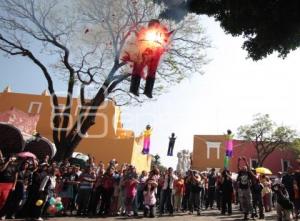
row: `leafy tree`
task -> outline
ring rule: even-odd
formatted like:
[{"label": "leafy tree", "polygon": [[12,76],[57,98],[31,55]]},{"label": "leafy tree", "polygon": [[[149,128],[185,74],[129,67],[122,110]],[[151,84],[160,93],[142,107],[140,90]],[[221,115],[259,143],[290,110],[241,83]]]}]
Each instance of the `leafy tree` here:
[{"label": "leafy tree", "polygon": [[293,141],[292,148],[295,152],[296,155],[297,153],[297,157],[296,157],[298,162],[300,163],[300,138],[297,138]]},{"label": "leafy tree", "polygon": [[161,164],[160,157],[157,153],[156,155],[152,155],[151,168],[154,166],[156,167],[161,171],[165,171],[167,168]]},{"label": "leafy tree", "polygon": [[243,48],[248,51],[248,56],[254,60],[259,60],[266,57],[274,52],[278,52],[280,57],[285,58],[289,52],[294,50],[300,46],[300,1],[296,0],[222,0],[153,0],[156,2],[165,4],[167,8],[160,16],[180,20],[189,12],[206,15],[214,17],[216,21],[220,22],[221,27],[228,33],[234,36],[242,36],[246,39],[243,44]]},{"label": "leafy tree", "polygon": [[[91,126],[95,124],[95,119],[99,106],[107,99],[113,98],[123,104],[130,104],[136,102],[142,103],[144,99],[137,98],[128,93],[128,83],[130,79],[130,65],[120,59],[121,52],[130,34],[136,31],[161,12],[162,8],[154,5],[151,1],[121,0],[108,1],[104,0],[76,0],[72,1],[62,0],[6,0],[0,2],[0,52],[7,56],[24,56],[40,69],[48,84],[48,89],[51,94],[52,111],[53,139],[57,149],[56,160],[61,160],[69,157],[84,137]],[[172,41],[172,47],[164,58],[160,68],[155,91],[157,95],[164,93],[170,84],[178,83],[192,73],[200,72],[202,66],[205,62],[203,50],[208,45],[205,37],[197,37],[202,31],[194,16],[190,16],[180,23],[169,22],[170,26],[174,31]],[[58,93],[55,89],[54,75],[61,75],[66,82],[67,87],[65,104],[63,108],[59,103]],[[70,122],[70,115],[76,107],[72,106],[72,100],[77,96],[74,92],[74,87],[80,87],[80,103],[74,123]],[[200,53],[194,53],[195,49]]]},{"label": "leafy tree", "polygon": [[261,114],[256,114],[253,119],[253,123],[249,125],[243,125],[238,128],[238,136],[242,139],[246,141],[250,141],[254,145],[256,152],[258,161],[258,165],[263,166],[264,162],[270,154],[276,150],[284,150],[295,146],[296,135],[296,131],[286,126],[277,126],[270,118],[268,114],[263,115]]},{"label": "leafy tree", "polygon": [[157,154],[153,156],[154,161],[153,162],[154,165],[159,165],[160,163],[160,156]]}]

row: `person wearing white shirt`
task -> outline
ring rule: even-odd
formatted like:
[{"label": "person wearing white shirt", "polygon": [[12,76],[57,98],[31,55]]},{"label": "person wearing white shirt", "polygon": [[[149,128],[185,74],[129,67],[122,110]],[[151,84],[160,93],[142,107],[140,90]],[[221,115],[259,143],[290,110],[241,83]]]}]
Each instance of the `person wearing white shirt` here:
[{"label": "person wearing white shirt", "polygon": [[170,215],[173,215],[173,210],[172,195],[173,185],[174,181],[178,179],[178,177],[173,173],[173,169],[171,166],[166,172],[164,179],[164,183],[163,185],[161,198],[160,207],[160,214],[161,216],[164,212],[165,205],[166,203],[167,209]]}]

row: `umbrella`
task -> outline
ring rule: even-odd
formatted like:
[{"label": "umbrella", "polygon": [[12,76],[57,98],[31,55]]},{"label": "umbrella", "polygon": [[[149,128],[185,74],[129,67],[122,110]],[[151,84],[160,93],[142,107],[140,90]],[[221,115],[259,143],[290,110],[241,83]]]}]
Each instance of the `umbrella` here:
[{"label": "umbrella", "polygon": [[76,165],[81,167],[79,168],[85,168],[86,166],[86,161],[85,161],[82,159],[80,159],[72,157],[72,158],[69,159],[70,166],[71,165]]},{"label": "umbrella", "polygon": [[268,175],[272,175],[272,172],[267,168],[261,167],[259,167],[255,169],[256,171],[256,173]]},{"label": "umbrella", "polygon": [[72,157],[73,158],[79,159],[85,161],[87,161],[89,158],[89,156],[79,152],[73,152]]},{"label": "umbrella", "polygon": [[26,141],[26,145],[24,149],[24,151],[30,152],[34,154],[39,160],[44,160],[47,155],[51,158],[49,159],[53,158],[56,152],[56,148],[54,144],[51,143],[48,139],[44,137],[40,137],[39,139],[29,139]]},{"label": "umbrella", "polygon": [[17,156],[21,158],[31,158],[36,159],[36,157],[33,153],[29,152],[20,152],[22,153],[18,153]]},{"label": "umbrella", "polygon": [[25,142],[24,142],[22,134],[20,130],[16,127],[11,124],[0,122],[0,148],[1,152],[2,150],[3,155],[7,157],[13,153],[15,153],[22,152],[23,151]]}]

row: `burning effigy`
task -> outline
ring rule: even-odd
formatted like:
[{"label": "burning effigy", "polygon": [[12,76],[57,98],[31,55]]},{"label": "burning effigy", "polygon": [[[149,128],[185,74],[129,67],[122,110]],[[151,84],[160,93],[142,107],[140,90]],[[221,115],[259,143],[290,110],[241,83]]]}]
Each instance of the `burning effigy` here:
[{"label": "burning effigy", "polygon": [[131,93],[139,97],[139,91],[141,78],[146,80],[144,91],[144,93],[147,97],[152,98],[152,93],[154,85],[156,73],[159,64],[162,56],[167,50],[170,42],[170,37],[173,32],[168,30],[168,28],[159,22],[159,20],[153,19],[149,22],[147,27],[143,27],[139,29],[128,37],[121,55],[121,59],[123,62],[127,62],[131,64],[132,68],[130,90]]}]

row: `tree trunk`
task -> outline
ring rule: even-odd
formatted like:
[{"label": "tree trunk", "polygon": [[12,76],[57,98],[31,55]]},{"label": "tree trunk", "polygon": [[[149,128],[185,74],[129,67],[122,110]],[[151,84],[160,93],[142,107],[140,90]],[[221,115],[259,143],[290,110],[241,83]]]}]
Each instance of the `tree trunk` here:
[{"label": "tree trunk", "polygon": [[77,144],[71,143],[73,144],[68,145],[68,147],[67,147],[64,155],[64,159],[67,159],[72,157],[72,155],[79,143],[79,141]]},{"label": "tree trunk", "polygon": [[258,151],[257,153],[258,167],[261,167],[263,163],[261,159],[260,153]]},{"label": "tree trunk", "polygon": [[[72,147],[70,142],[67,140],[65,140],[61,142],[57,145],[56,144],[57,150],[57,151],[54,157],[54,160],[58,162],[60,162],[71,157],[73,152],[72,150],[71,154],[69,151]],[[75,150],[75,147],[74,148]]]},{"label": "tree trunk", "polygon": [[56,144],[57,151],[53,159],[55,161],[60,162],[64,160],[65,159],[66,147],[62,144],[58,144],[58,145]]}]

